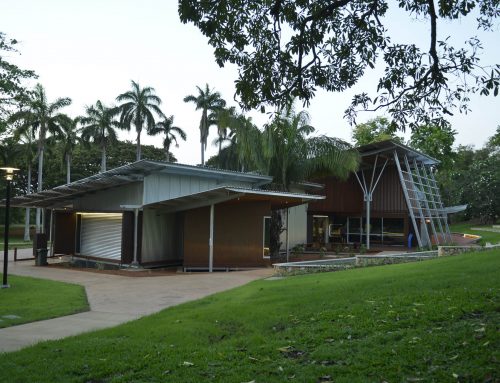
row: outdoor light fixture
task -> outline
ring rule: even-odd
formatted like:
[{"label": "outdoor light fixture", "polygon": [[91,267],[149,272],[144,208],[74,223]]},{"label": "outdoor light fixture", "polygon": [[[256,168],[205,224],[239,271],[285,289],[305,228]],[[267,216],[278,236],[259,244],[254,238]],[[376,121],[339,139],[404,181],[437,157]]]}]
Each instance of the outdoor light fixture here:
[{"label": "outdoor light fixture", "polygon": [[5,211],[4,241],[4,253],[3,276],[3,280],[1,288],[9,288],[7,277],[8,267],[8,251],[9,229],[9,218],[11,186],[11,181],[13,180],[14,172],[20,169],[9,167],[1,167],[0,170],[5,171],[5,178],[7,182],[6,188]]}]

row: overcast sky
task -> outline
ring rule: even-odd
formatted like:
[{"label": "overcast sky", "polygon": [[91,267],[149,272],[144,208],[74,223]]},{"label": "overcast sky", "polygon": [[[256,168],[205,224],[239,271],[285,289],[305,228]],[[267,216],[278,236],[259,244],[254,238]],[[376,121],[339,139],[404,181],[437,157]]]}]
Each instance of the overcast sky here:
[{"label": "overcast sky", "polygon": [[[166,115],[175,115],[175,123],[187,132],[189,141],[172,150],[179,162],[193,164],[200,163],[198,126],[200,115],[191,104],[185,104],[182,100],[187,94],[196,94],[196,86],[208,83],[222,94],[229,104],[236,105],[233,99],[236,68],[231,66],[221,69],[215,64],[212,51],[205,38],[194,26],[182,24],[179,20],[176,0],[0,0],[0,31],[20,41],[18,48],[22,55],[9,54],[9,60],[24,68],[35,70],[46,89],[50,100],[59,97],[71,97],[74,103],[66,111],[73,116],[82,115],[84,106],[92,104],[98,99],[109,105],[113,104],[116,96],[129,89],[131,79],[139,82],[141,86],[153,86],[163,101],[162,109]],[[364,91],[374,94],[377,77],[368,73],[355,88],[341,94],[318,92],[309,109],[313,124],[319,133],[350,140],[351,128],[343,118],[344,111],[355,92]],[[474,96],[470,104],[472,112],[466,115],[457,114],[449,120],[458,132],[456,143],[482,146],[500,123],[500,98]],[[453,23],[439,23],[439,40],[451,36],[454,41],[462,42],[477,34],[483,42],[482,65],[500,64],[500,52],[498,48],[499,30],[491,33],[479,33],[472,22],[464,20]],[[397,12],[390,14],[389,26],[394,41],[415,42],[424,48],[428,46],[428,24],[422,21],[410,21]],[[158,137],[147,137],[143,134],[142,143],[161,146],[162,139]],[[255,122],[261,125],[268,117],[252,113]],[[377,115],[366,113],[359,116],[360,123]],[[121,138],[135,140],[135,133],[121,133]],[[216,148],[209,145],[208,156],[216,153]],[[209,138],[211,142],[217,135],[214,127]]]}]

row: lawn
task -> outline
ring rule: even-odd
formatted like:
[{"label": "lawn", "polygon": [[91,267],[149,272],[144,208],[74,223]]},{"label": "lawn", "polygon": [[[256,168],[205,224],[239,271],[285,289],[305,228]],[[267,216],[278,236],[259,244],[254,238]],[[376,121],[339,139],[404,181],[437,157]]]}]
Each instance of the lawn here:
[{"label": "lawn", "polygon": [[8,281],[11,287],[7,289],[0,289],[0,328],[46,319],[67,315],[88,310],[88,304],[84,288],[82,286],[54,281],[9,275]]},{"label": "lawn", "polygon": [[317,274],[254,282],[239,288],[165,310],[157,314],[110,329],[45,343],[16,352],[0,356],[0,371],[12,382],[218,382],[492,382],[500,380],[500,344],[498,328],[500,321],[499,289],[500,285],[500,251],[490,251],[422,262]]},{"label": "lawn", "polygon": [[[9,236],[9,249],[13,249],[15,246],[19,249],[24,248],[32,248],[32,240],[28,241],[24,241],[24,224],[12,224],[9,231],[10,235]],[[3,251],[4,243],[4,225],[0,225],[0,247]],[[33,237],[33,228],[31,237]]]},{"label": "lawn", "polygon": [[453,232],[464,233],[469,234],[480,235],[482,238],[479,243],[481,244],[485,244],[488,242],[494,244],[500,244],[500,232],[496,233],[497,232],[485,231],[471,230],[471,228],[482,228],[480,227],[491,228],[493,225],[485,225],[487,226],[477,224],[473,224],[467,222],[463,223],[452,224],[449,229]]}]

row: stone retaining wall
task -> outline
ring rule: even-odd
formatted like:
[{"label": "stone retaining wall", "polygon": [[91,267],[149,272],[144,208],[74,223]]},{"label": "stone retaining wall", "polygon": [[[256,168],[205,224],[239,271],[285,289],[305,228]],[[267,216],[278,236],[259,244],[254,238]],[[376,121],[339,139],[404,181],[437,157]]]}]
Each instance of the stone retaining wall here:
[{"label": "stone retaining wall", "polygon": [[500,245],[495,245],[491,246],[483,246],[485,247],[477,246],[438,246],[438,256],[449,256],[456,255],[469,252],[474,252],[485,251],[500,248]]},{"label": "stone retaining wall", "polygon": [[426,251],[428,252],[423,252],[401,255],[364,255],[356,256],[356,266],[361,267],[376,265],[381,265],[403,263],[419,261],[428,260],[437,257],[437,251]]}]

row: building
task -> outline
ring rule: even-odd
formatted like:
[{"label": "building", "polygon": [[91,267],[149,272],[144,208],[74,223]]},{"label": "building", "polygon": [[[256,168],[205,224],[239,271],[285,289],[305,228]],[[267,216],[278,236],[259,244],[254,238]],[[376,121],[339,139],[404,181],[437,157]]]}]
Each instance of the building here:
[{"label": "building", "polygon": [[270,213],[272,209],[291,209],[295,229],[292,240],[296,242],[306,242],[306,203],[313,200],[321,200],[323,196],[308,194],[301,190],[318,185],[305,184],[294,192],[287,193],[264,190],[265,186],[271,183],[272,177],[257,174],[220,170],[209,168],[146,160],[142,160],[48,190],[14,198],[12,206],[42,208],[51,215],[52,254],[68,255],[123,265],[139,265],[145,267],[180,265],[188,269],[207,269],[257,267],[269,264],[268,246]]},{"label": "building", "polygon": [[373,245],[406,247],[410,243],[412,247],[428,248],[435,244],[451,243],[451,236],[447,221],[447,209],[443,207],[439,190],[434,177],[436,166],[439,162],[431,157],[395,141],[385,141],[358,147],[361,158],[360,170],[344,181],[331,177],[315,181],[325,184],[325,199],[310,202],[308,208],[308,242],[320,246],[333,247],[341,243],[364,244],[368,248]]}]

